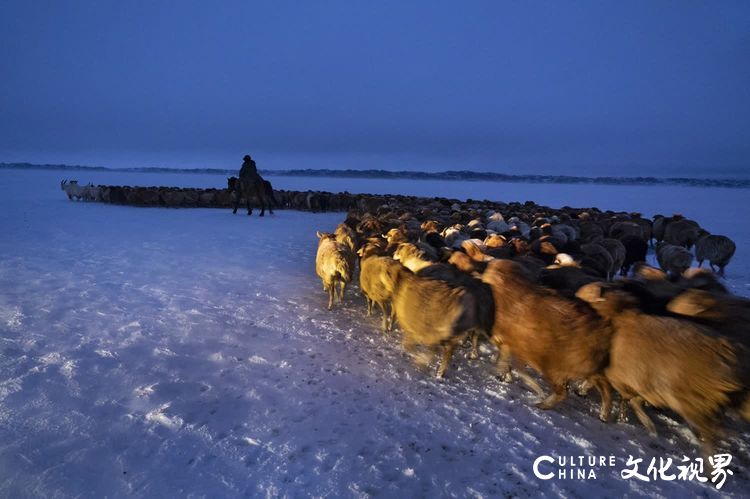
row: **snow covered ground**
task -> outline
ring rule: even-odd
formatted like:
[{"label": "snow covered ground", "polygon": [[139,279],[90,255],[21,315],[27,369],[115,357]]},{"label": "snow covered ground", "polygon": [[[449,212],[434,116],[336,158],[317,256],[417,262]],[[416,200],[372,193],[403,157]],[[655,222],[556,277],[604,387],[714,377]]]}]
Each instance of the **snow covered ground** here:
[{"label": "snow covered ground", "polygon": [[[273,217],[232,216],[229,210],[140,208],[68,201],[59,189],[60,171],[0,171],[0,456],[0,497],[126,496],[152,497],[203,496],[440,496],[475,497],[553,495],[576,497],[726,495],[740,497],[748,492],[749,433],[744,431],[730,438],[733,473],[718,494],[711,483],[625,480],[619,477],[629,454],[642,459],[641,474],[652,457],[695,457],[694,439],[682,423],[664,415],[654,418],[663,438],[651,439],[633,417],[628,424],[602,423],[595,417],[599,402],[573,396],[554,411],[535,410],[533,395],[518,384],[505,385],[492,375],[492,350],[485,348],[480,361],[469,361],[461,351],[443,383],[416,368],[400,350],[397,339],[380,335],[378,318],[364,316],[364,300],[351,288],[343,307],[330,313],[314,270],[315,230],[331,230],[344,216],[280,211]],[[511,200],[531,200],[552,206],[569,205],[684,214],[737,241],[737,256],[727,269],[727,282],[737,293],[750,294],[747,190],[643,187],[454,183],[272,177],[275,187],[421,194]],[[532,472],[533,461],[539,456],[616,456],[615,468],[595,468],[595,480],[539,480]],[[224,186],[225,179],[202,175],[89,173],[65,175],[85,182],[141,185]]]}]

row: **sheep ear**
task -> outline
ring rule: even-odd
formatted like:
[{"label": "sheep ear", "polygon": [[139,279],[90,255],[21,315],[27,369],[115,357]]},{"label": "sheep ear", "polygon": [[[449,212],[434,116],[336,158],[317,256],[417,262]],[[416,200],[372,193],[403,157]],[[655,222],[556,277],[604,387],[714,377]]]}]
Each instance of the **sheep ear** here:
[{"label": "sheep ear", "polygon": [[316,234],[317,238],[321,238],[322,237],[322,233],[318,231],[316,231]]}]

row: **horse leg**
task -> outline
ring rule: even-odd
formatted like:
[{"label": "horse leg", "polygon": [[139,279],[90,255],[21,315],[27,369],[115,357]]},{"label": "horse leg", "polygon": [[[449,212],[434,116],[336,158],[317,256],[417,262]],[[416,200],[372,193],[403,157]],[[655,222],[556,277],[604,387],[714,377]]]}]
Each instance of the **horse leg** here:
[{"label": "horse leg", "polygon": [[270,214],[272,215],[274,214],[273,209],[272,210],[274,204],[273,195],[272,193],[266,193],[266,197],[268,201],[268,209]]},{"label": "horse leg", "polygon": [[252,215],[252,210],[250,197],[249,192],[246,196],[247,206],[247,213],[248,215]]},{"label": "horse leg", "polygon": [[265,204],[266,206],[265,199],[265,195],[262,188],[258,190],[258,195],[259,201],[261,205],[261,211],[259,215],[261,217],[263,217],[265,213]]}]

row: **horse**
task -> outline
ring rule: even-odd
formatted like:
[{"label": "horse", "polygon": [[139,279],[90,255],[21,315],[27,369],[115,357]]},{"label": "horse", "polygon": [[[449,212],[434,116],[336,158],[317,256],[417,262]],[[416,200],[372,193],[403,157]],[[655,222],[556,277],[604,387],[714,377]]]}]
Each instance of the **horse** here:
[{"label": "horse", "polygon": [[[239,175],[239,179],[234,181],[234,193],[233,214],[236,214],[240,201],[241,197],[245,196],[248,210],[248,215],[252,215],[251,201],[251,197],[257,197],[261,205],[261,212],[259,216],[264,216],[268,197],[267,188],[270,188],[270,183],[264,181],[257,171],[256,164],[249,155],[245,155]],[[273,214],[270,203],[268,203],[270,213]],[[272,188],[269,198],[273,199]],[[231,180],[232,179],[228,179],[228,185]]]},{"label": "horse", "polygon": [[[269,181],[263,179],[263,188],[268,204],[269,213],[273,215],[273,207],[277,207],[281,206],[275,197],[272,185]],[[238,192],[238,178],[234,176],[227,178],[227,185],[232,194],[232,200],[233,206],[239,203],[242,193]]]}]

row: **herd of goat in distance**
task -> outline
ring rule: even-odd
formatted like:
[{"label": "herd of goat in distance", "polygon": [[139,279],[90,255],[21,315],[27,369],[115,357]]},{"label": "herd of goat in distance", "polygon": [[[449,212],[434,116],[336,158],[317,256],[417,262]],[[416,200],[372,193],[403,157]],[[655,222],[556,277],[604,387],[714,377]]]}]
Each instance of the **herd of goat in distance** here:
[{"label": "herd of goat in distance", "polygon": [[[750,319],[750,300],[730,294],[719,278],[735,253],[735,244],[726,236],[710,234],[696,222],[679,215],[643,218],[640,214],[565,207],[556,210],[530,202],[514,203],[405,196],[271,190],[267,198],[276,207],[315,211],[343,211],[349,214],[333,233],[318,232],[316,267],[331,310],[359,271],[359,287],[366,300],[368,316],[377,305],[385,334],[400,328],[403,348],[425,367],[440,353],[436,375],[443,378],[457,346],[470,343],[469,359],[479,358],[479,343],[485,341],[497,348],[496,370],[501,379],[511,382],[514,374],[539,396],[538,408],[551,409],[564,400],[572,386],[585,395],[593,386],[601,396],[600,420],[608,421],[612,410],[612,387],[620,394],[618,418],[624,420],[628,405],[652,435],[657,429],[643,406],[671,410],[683,418],[699,437],[704,456],[711,455],[724,433],[727,416],[734,415],[750,423],[750,352],[746,335]],[[241,201],[231,178],[226,189],[193,189],[160,187],[80,186],[73,182],[60,183],[68,197],[142,206],[234,207]],[[551,388],[549,396],[526,368],[534,369]],[[660,269],[646,264],[649,247],[653,247]]]}]

